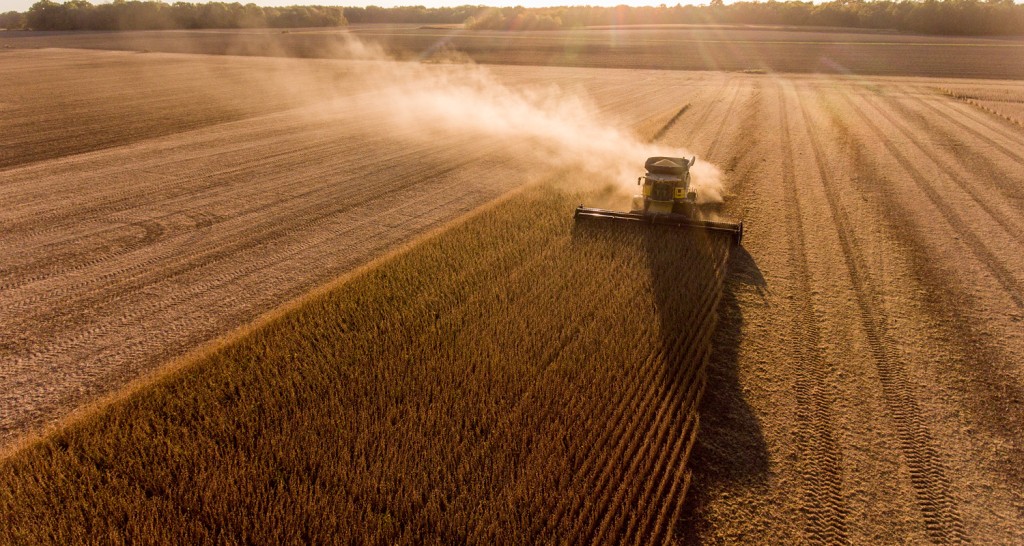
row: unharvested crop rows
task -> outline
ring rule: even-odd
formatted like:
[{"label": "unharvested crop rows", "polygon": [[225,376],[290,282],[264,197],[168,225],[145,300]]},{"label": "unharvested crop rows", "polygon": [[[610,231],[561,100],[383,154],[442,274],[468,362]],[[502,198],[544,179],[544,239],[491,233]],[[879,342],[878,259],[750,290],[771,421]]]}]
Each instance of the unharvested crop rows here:
[{"label": "unharvested crop rows", "polygon": [[[549,186],[528,190],[360,276],[312,298],[233,343],[210,352],[181,371],[0,465],[1,491],[20,493],[0,496],[0,513],[8,523],[3,540],[66,539],[75,530],[130,539],[141,529],[161,529],[165,540],[187,541],[246,535],[257,541],[328,540],[487,542],[580,541],[658,543],[673,541],[690,478],[686,464],[698,430],[697,408],[706,383],[705,371],[729,246],[728,238],[674,230],[621,229],[601,224],[577,225],[563,212],[581,197]],[[114,512],[127,513],[127,521],[109,517]]]},{"label": "unharvested crop rows", "polygon": [[1020,127],[1024,127],[1024,96],[1019,89],[1011,86],[1005,88],[989,89],[984,88],[963,90],[940,87],[939,91],[944,94],[996,117],[1000,118]]}]

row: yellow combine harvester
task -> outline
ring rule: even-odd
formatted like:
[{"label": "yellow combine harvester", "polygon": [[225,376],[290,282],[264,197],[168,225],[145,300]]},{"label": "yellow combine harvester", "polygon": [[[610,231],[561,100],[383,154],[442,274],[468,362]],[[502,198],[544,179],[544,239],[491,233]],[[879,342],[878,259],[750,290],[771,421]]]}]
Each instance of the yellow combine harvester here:
[{"label": "yellow combine harvester", "polygon": [[690,186],[690,168],[695,162],[695,158],[650,157],[645,164],[647,174],[638,178],[637,184],[642,186],[642,194],[634,197],[632,209],[629,213],[578,206],[575,212],[575,219],[592,218],[628,221],[697,229],[730,234],[737,245],[741,242],[743,234],[743,222],[714,221],[699,219],[699,207],[696,202],[696,193]]}]

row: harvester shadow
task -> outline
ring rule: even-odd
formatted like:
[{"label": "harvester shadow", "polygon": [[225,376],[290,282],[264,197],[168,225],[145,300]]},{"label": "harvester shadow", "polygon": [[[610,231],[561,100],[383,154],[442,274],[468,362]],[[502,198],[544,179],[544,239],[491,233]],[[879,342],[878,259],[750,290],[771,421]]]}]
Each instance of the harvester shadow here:
[{"label": "harvester shadow", "polygon": [[711,497],[730,491],[761,487],[766,483],[769,466],[769,459],[760,423],[747,401],[739,377],[739,351],[744,335],[744,317],[740,299],[744,294],[764,297],[766,282],[752,256],[742,246],[734,246],[729,255],[718,310],[718,322],[712,340],[712,348],[707,368],[707,388],[700,407],[701,427],[689,464],[692,474],[691,486],[677,531],[684,544],[700,544],[702,534],[709,529],[704,508]]},{"label": "harvester shadow", "polygon": [[[738,365],[739,349],[744,334],[742,309],[737,295],[741,290],[763,292],[766,283],[752,257],[740,246],[730,247],[730,235],[637,223],[594,220],[577,222],[573,236],[614,240],[643,249],[637,258],[645,261],[650,274],[651,301],[637,301],[636,305],[653,305],[656,315],[659,347],[662,402],[674,409],[669,426],[676,438],[690,439],[691,416],[699,415],[696,439],[691,452],[684,448],[674,460],[676,465],[686,465],[693,471],[692,479],[676,529],[688,542],[700,539],[694,530],[698,528],[705,488],[716,489],[729,482],[764,483],[768,470],[768,456],[759,421],[747,403],[739,381]],[[703,399],[698,409],[694,398],[703,383]],[[661,502],[675,503],[679,499],[665,498]],[[698,378],[706,373],[706,384]],[[650,476],[659,481],[662,476]]]}]

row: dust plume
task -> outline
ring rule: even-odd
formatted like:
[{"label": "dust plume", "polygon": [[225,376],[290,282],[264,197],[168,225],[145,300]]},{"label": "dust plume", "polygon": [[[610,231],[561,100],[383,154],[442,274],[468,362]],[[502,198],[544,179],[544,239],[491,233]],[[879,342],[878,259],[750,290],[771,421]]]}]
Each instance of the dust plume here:
[{"label": "dust plume", "polygon": [[[389,83],[375,99],[385,103],[390,114],[389,121],[407,127],[420,127],[428,135],[441,131],[500,138],[509,148],[527,156],[530,161],[560,168],[574,168],[584,171],[597,184],[617,183],[630,192],[634,191],[637,176],[643,172],[643,161],[650,156],[693,156],[688,150],[647,143],[627,131],[608,122],[593,103],[582,97],[565,91],[555,85],[512,87],[501,83],[483,67],[468,64],[460,65],[430,66],[398,62],[379,56],[380,63],[373,68],[384,73]],[[721,202],[721,174],[717,167],[699,160],[693,168],[693,178],[702,202]],[[349,42],[353,50],[364,53],[368,48],[353,37]]]},{"label": "dust plume", "polygon": [[[432,64],[395,60],[377,44],[365,42],[348,33],[342,33],[327,57],[363,62],[347,63],[344,95],[331,99],[322,95],[315,114],[322,119],[324,99],[332,104],[339,121],[355,115],[370,116],[385,129],[404,138],[432,139],[443,133],[480,140],[497,139],[507,153],[516,155],[519,171],[540,176],[553,168],[578,170],[597,186],[617,186],[626,196],[635,192],[637,176],[643,173],[643,161],[650,156],[690,157],[696,155],[685,149],[649,143],[612,121],[584,96],[564,90],[556,85],[509,85],[499,81],[486,69],[444,49],[446,61],[465,61],[461,64]],[[699,159],[691,170],[699,203],[713,203],[722,201],[722,174],[716,166]],[[322,74],[310,80],[283,68],[271,81],[292,87],[292,92],[301,94],[324,93]]]}]

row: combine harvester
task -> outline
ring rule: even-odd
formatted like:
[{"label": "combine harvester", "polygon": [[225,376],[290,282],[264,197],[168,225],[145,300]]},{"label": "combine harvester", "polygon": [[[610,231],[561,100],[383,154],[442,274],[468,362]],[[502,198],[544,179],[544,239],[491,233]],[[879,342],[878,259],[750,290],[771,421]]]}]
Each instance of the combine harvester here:
[{"label": "combine harvester", "polygon": [[696,202],[696,193],[690,186],[690,168],[695,162],[695,158],[650,157],[645,164],[647,173],[639,178],[637,183],[643,186],[643,193],[634,197],[633,208],[630,212],[624,212],[584,207],[582,204],[574,210],[577,221],[582,218],[604,219],[653,224],[718,232],[731,235],[734,243],[740,244],[743,234],[743,222],[736,222],[703,220],[699,218],[699,206]]}]

